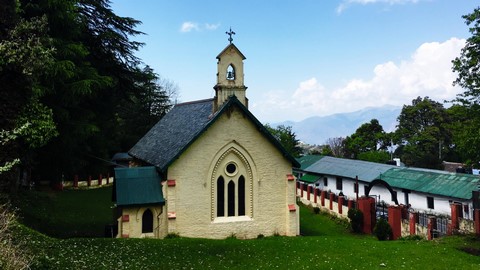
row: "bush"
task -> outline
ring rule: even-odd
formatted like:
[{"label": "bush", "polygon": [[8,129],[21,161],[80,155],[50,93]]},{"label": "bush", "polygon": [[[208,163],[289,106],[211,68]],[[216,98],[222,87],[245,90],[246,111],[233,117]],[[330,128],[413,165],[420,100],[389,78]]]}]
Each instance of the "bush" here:
[{"label": "bush", "polygon": [[313,210],[314,214],[319,214],[320,212],[320,208],[318,207],[314,207]]},{"label": "bush", "polygon": [[390,235],[392,234],[392,230],[390,224],[387,222],[388,221],[382,218],[381,218],[379,219],[378,219],[376,224],[374,228],[374,235],[379,239],[377,240],[383,241],[389,239]]},{"label": "bush", "polygon": [[350,219],[350,223],[352,231],[355,233],[362,233],[363,229],[363,214],[360,210],[355,208],[352,208],[348,210],[348,218]]},{"label": "bush", "polygon": [[16,219],[14,214],[7,205],[0,205],[0,269],[29,269],[32,262],[32,257],[27,254],[23,246],[25,243],[20,242],[16,243],[13,242],[12,231],[12,226],[14,226]]},{"label": "bush", "polygon": [[170,232],[172,233],[168,233],[165,238],[166,239],[173,239],[178,238],[181,236],[177,233]]}]

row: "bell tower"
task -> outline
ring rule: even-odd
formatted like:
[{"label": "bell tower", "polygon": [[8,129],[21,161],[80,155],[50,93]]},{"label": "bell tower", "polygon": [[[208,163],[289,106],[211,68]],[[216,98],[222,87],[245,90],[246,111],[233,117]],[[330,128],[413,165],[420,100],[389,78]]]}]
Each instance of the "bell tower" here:
[{"label": "bell tower", "polygon": [[232,42],[233,41],[232,36],[236,33],[231,30],[225,33],[229,35],[229,39],[230,44],[217,56],[217,82],[214,87],[215,91],[214,107],[214,111],[217,111],[221,107],[223,103],[227,101],[229,97],[234,95],[240,102],[248,108],[248,100],[246,97],[246,90],[247,88],[244,84],[244,73],[243,62],[246,58]]}]

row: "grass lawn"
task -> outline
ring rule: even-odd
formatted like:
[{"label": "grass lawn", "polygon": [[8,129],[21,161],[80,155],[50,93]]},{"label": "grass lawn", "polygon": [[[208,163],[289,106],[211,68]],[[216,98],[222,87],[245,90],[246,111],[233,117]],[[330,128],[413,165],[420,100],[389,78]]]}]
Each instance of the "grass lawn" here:
[{"label": "grass lawn", "polygon": [[[20,226],[16,231],[18,239],[28,240],[28,248],[38,257],[33,269],[205,269],[368,269],[480,269],[480,256],[468,254],[460,249],[466,248],[480,252],[480,239],[472,237],[449,237],[433,241],[379,241],[371,236],[350,234],[343,223],[323,214],[314,214],[309,208],[301,207],[302,237],[285,237],[277,236],[248,240],[231,239],[215,240],[180,238],[159,240],[151,239],[127,239],[81,238],[58,239],[43,235],[24,226]],[[58,203],[63,202],[64,196],[57,193],[51,202]],[[68,222],[59,221],[68,226],[74,226]],[[71,191],[88,194],[90,191]],[[52,226],[58,227],[52,222]]]},{"label": "grass lawn", "polygon": [[70,237],[103,237],[105,225],[113,223],[113,205],[111,198],[112,186],[108,187],[79,190],[49,191],[27,191],[19,194],[14,203],[18,210],[24,224],[32,228],[50,236],[63,238]]}]

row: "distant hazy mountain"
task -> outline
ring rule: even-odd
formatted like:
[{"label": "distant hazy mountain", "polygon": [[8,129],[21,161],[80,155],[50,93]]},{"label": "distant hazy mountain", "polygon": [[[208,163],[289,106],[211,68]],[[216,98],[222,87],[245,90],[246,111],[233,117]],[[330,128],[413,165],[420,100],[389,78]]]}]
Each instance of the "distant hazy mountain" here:
[{"label": "distant hazy mountain", "polygon": [[349,113],[340,113],[321,117],[317,116],[311,117],[299,122],[288,121],[274,124],[271,126],[276,126],[280,125],[291,126],[300,141],[310,144],[324,144],[328,138],[339,137],[345,137],[353,134],[358,127],[364,123],[370,122],[371,119],[377,119],[387,133],[394,130],[397,124],[396,120],[401,111],[401,107],[389,105],[386,105],[381,107],[370,107],[357,111]]}]

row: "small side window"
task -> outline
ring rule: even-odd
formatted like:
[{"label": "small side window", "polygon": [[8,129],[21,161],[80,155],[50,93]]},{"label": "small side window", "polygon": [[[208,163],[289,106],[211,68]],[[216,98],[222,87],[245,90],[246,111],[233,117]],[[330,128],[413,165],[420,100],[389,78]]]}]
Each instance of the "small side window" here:
[{"label": "small side window", "polygon": [[432,209],[434,209],[434,198],[432,197],[427,196],[427,208]]},{"label": "small side window", "polygon": [[342,190],[343,188],[343,184],[342,179],[341,177],[337,177],[336,180],[336,189],[338,190]]}]

